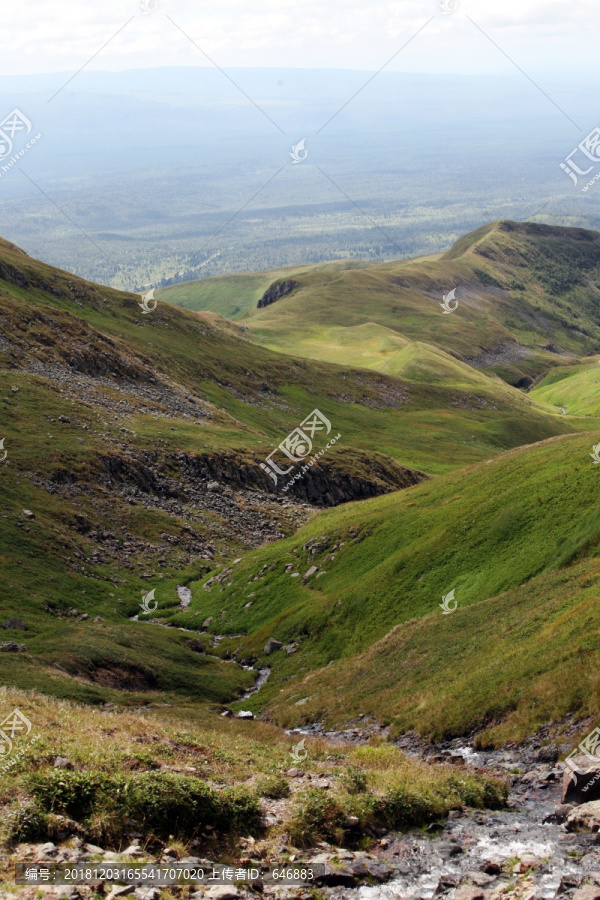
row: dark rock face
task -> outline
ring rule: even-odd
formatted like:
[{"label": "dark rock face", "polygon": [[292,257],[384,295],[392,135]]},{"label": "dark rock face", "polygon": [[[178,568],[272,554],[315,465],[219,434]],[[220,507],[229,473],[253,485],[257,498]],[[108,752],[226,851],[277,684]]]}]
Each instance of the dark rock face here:
[{"label": "dark rock face", "polygon": [[[99,455],[103,476],[109,475],[110,482],[132,484],[143,492],[165,497],[186,497],[193,487],[211,493],[215,492],[215,485],[225,484],[232,488],[261,490],[271,494],[279,494],[286,483],[285,477],[280,477],[280,483],[276,486],[260,466],[260,460],[254,461],[231,452],[208,455],[168,454],[161,458],[156,454],[139,454],[137,458],[109,455]],[[406,488],[419,483],[428,477],[422,473],[402,466],[391,458],[364,454],[364,464],[358,474],[340,459],[334,463],[323,461],[314,465],[281,496],[291,496],[316,506],[334,506],[345,502],[372,497],[395,490]],[[353,452],[353,459],[363,462],[361,453]]]},{"label": "dark rock face", "polygon": [[569,768],[564,771],[561,801],[564,804],[582,804],[600,799],[600,763],[592,763],[586,756],[578,756],[569,761],[576,771],[572,772]]},{"label": "dark rock face", "polygon": [[[310,468],[299,480],[294,482],[286,492],[281,491],[288,481],[285,477],[280,477],[277,487],[261,467],[259,463],[237,458],[233,455],[220,455],[192,457],[181,454],[179,461],[183,475],[214,479],[235,488],[252,488],[293,498],[314,506],[331,507],[343,503],[377,496],[395,490],[406,488],[418,483],[427,477],[423,473],[405,468],[390,458],[365,454],[360,476],[340,459],[335,462],[321,461]],[[354,451],[353,458],[354,463],[361,454]]]},{"label": "dark rock face", "polygon": [[10,264],[0,263],[0,276],[4,281],[22,288],[26,288],[29,286],[29,282],[22,272]]},{"label": "dark rock face", "polygon": [[290,293],[299,286],[299,283],[293,280],[288,280],[281,282],[275,282],[267,289],[258,303],[257,308],[263,308],[275,302]]},{"label": "dark rock face", "polygon": [[335,462],[323,461],[315,464],[285,491],[286,479],[282,476],[277,487],[261,467],[259,463],[232,453],[195,456],[185,454],[169,455],[162,459],[141,456],[135,459],[114,455],[99,456],[104,476],[108,475],[111,483],[131,484],[142,492],[168,498],[190,499],[195,490],[214,492],[213,484],[223,484],[235,489],[251,489],[295,499],[318,507],[332,507],[346,502],[378,496],[384,493],[409,487],[427,478],[423,473],[405,468],[390,458],[366,456],[359,475],[341,460]]}]

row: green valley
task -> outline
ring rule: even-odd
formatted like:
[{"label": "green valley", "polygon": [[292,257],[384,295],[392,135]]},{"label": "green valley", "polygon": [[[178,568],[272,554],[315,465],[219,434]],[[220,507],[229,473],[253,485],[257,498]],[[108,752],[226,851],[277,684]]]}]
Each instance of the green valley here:
[{"label": "green valley", "polygon": [[[434,757],[432,766],[398,748],[464,739],[483,751],[549,735],[563,746],[600,714],[597,649],[600,519],[595,503],[600,471],[590,453],[600,440],[600,233],[501,221],[461,238],[447,253],[396,263],[337,262],[190,282],[156,292],[157,306],[143,309],[140,296],[97,285],[34,260],[13,244],[0,241],[0,558],[3,574],[0,658],[3,701],[34,721],[40,744],[0,775],[5,844],[13,846],[61,833],[64,823],[87,840],[122,850],[133,831],[151,847],[240,859],[239,835],[264,858],[288,858],[292,848],[351,846],[358,855],[392,829],[427,828],[427,836],[469,809],[505,809],[507,769],[456,771],[457,758]],[[276,449],[287,468],[275,479],[265,462]],[[442,300],[454,290],[458,305],[444,311]],[[325,428],[309,431],[313,410]],[[367,867],[359,878],[385,880]],[[319,735],[334,728],[333,743]]]}]

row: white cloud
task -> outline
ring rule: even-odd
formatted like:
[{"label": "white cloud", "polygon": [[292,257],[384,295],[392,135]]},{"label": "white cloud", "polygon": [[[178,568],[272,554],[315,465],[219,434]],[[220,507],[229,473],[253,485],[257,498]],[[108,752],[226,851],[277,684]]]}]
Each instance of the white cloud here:
[{"label": "white cloud", "polygon": [[[458,0],[458,10],[445,16],[438,0],[390,0],[376,3],[359,0],[257,0],[220,0],[219,6],[193,3],[188,0],[158,0],[158,10],[145,16],[138,0],[105,0],[88,3],[75,0],[24,0],[6,5],[2,12],[4,74],[59,71],[75,72],[110,41],[89,64],[90,69],[121,69],[168,65],[203,65],[209,63],[167,18],[167,14],[222,66],[319,67],[377,69],[432,16],[436,18],[396,58],[390,68],[416,71],[507,72],[510,64],[468,20],[471,16],[506,53],[531,72],[561,68],[566,74],[596,66],[593,28],[598,17],[596,0],[578,0],[576,16],[569,0]],[[133,19],[114,39],[110,40],[132,15]]]}]

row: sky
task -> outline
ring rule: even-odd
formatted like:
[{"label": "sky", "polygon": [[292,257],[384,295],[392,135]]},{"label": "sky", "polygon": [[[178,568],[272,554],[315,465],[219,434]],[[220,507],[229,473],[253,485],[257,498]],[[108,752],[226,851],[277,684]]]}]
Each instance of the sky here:
[{"label": "sky", "polygon": [[181,0],[23,0],[2,5],[2,75],[60,72],[73,73],[82,68],[113,71],[161,66],[218,65],[224,67],[342,68],[375,71],[387,64],[391,71],[480,74],[514,72],[515,63],[531,77],[586,79],[596,74],[600,11],[597,0],[457,0],[257,0],[214,0],[210,4]]}]

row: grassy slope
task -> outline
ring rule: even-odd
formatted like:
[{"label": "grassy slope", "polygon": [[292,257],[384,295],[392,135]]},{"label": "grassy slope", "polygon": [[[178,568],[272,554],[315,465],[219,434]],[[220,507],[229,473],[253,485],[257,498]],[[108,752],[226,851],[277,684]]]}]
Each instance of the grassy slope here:
[{"label": "grassy slope", "polygon": [[162,301],[197,311],[213,311],[231,320],[238,320],[257,307],[258,301],[273,281],[279,278],[294,279],[308,271],[331,271],[360,268],[368,264],[351,261],[342,261],[312,266],[288,267],[276,270],[269,270],[253,273],[232,274],[207,278],[199,281],[186,282],[161,289],[155,292],[155,296]]},{"label": "grassy slope", "polygon": [[[516,342],[533,351],[528,357],[498,362],[492,369],[511,383],[536,376],[565,360],[544,348],[553,343],[571,355],[586,355],[600,350],[600,235],[589,231],[499,221],[463,237],[445,256],[388,263],[379,263],[340,271],[338,266],[308,268],[297,276],[300,288],[266,309],[250,311],[244,320],[254,341],[287,353],[339,362],[358,359],[365,365],[387,372],[403,342],[421,341],[461,359],[471,359]],[[444,315],[440,307],[441,296],[456,287],[460,306],[452,315]],[[282,278],[284,272],[270,273]]]},{"label": "grassy slope", "polygon": [[[176,618],[183,623],[198,610],[200,617],[225,610],[218,629],[249,634],[223,645],[275,667],[268,683],[250,702],[286,724],[321,718],[338,724],[365,710],[403,730],[414,727],[437,736],[490,726],[488,737],[516,737],[567,711],[600,712],[598,685],[600,659],[595,640],[600,614],[596,600],[600,565],[595,557],[600,543],[600,517],[588,500],[597,493],[599,474],[588,455],[594,435],[566,437],[509,452],[502,457],[392,495],[326,512],[285,542],[250,554],[231,574],[223,588],[196,586],[191,612]],[[265,657],[262,648],[271,634],[283,642],[298,642],[299,650],[290,657],[283,650]],[[444,617],[438,604],[454,588],[460,609]],[[284,571],[287,563],[303,575],[314,562],[322,571],[305,581]],[[312,556],[305,546],[308,540],[322,541],[319,552]]]},{"label": "grassy slope", "polygon": [[[216,560],[246,550],[245,544],[220,537],[218,516],[199,518],[192,505],[179,516],[160,509],[151,510],[105,491],[102,456],[131,460],[145,452],[165,457],[187,454],[233,452],[256,463],[316,405],[324,411],[344,437],[329,460],[343,459],[346,469],[364,465],[355,451],[382,452],[402,462],[435,473],[486,458],[514,445],[567,431],[571,425],[502,385],[410,382],[350,368],[286,358],[247,342],[236,326],[211,313],[200,315],[163,304],[150,316],[142,316],[134,296],[90,284],[30,258],[8,242],[0,242],[0,324],[10,343],[0,343],[0,406],[7,461],[1,465],[0,552],[5,588],[3,616],[21,616],[28,631],[6,631],[6,639],[27,644],[27,654],[0,654],[0,677],[22,687],[44,687],[51,693],[80,700],[110,700],[139,706],[145,696],[183,697],[191,688],[200,700],[234,699],[252,679],[248,671],[199,656],[185,645],[186,634],[130,622],[144,593],[153,587],[161,607],[177,609],[175,585],[196,577],[209,566],[175,545],[192,522],[194,535],[215,545]],[[190,407],[199,418],[184,418],[166,403],[136,400],[120,389],[154,387],[159,381],[197,402]],[[138,542],[133,562],[126,562],[124,550],[106,562],[93,557],[102,546],[88,535],[89,528],[114,533],[121,547],[129,534]],[[154,677],[150,671],[139,627],[161,665]],[[70,607],[90,617],[85,621],[65,616]],[[65,376],[65,382],[45,373],[44,365]],[[88,380],[76,391],[71,384],[84,375]],[[36,519],[25,520],[22,509],[33,510]],[[39,375],[22,370],[25,365],[38,367]]]},{"label": "grassy slope", "polygon": [[566,409],[567,415],[572,416],[597,418],[600,414],[600,370],[598,366],[600,359],[583,360],[579,365],[562,367],[543,378],[530,393],[531,397],[540,402],[556,407]]},{"label": "grassy slope", "polygon": [[[189,650],[184,633],[129,622],[144,591],[156,586],[159,603],[197,628],[198,617],[176,611],[175,584],[164,579],[197,577],[203,569],[161,542],[163,535],[179,536],[189,519],[117,501],[102,491],[98,455],[150,450],[165,453],[234,450],[258,460],[316,404],[326,413],[343,436],[339,453],[352,458],[353,450],[378,451],[435,475],[494,456],[505,449],[587,425],[584,419],[569,422],[496,380],[489,379],[433,347],[415,355],[414,344],[400,350],[399,366],[411,379],[284,357],[249,343],[237,327],[210,313],[199,315],[162,304],[152,316],[141,316],[133,296],[94,286],[33,260],[5,242],[0,245],[0,312],[3,330],[17,343],[17,355],[1,346],[0,403],[7,414],[2,433],[10,459],[2,467],[1,553],[7,591],[6,614],[23,616],[28,632],[6,632],[6,638],[27,643],[27,654],[0,654],[2,677],[23,687],[45,686],[50,692],[78,699],[139,704],[148,695],[179,702],[191,685],[197,699],[232,700],[249,681],[249,674],[232,663],[224,667]],[[158,378],[190,394],[213,415],[193,421],[157,404],[140,413],[133,402],[116,417],[106,411],[106,402],[120,398],[121,384],[151,385]],[[150,543],[133,568],[93,561],[92,551],[98,546],[76,527],[75,514],[89,518],[99,529],[125,530]],[[285,604],[276,592],[266,618],[252,607],[250,645],[259,648],[278,620],[294,629],[307,619],[305,588],[286,577],[281,582]],[[85,394],[72,397],[48,376],[25,374],[20,368],[26,361],[92,373]],[[368,646],[351,631],[315,645],[307,665],[318,666],[350,649],[364,650]],[[374,615],[375,639],[397,620],[388,599]],[[74,472],[79,486],[58,495],[47,487],[60,472]],[[156,658],[163,661],[154,681],[148,669],[140,627]],[[85,622],[56,616],[71,605],[91,617]],[[373,508],[368,504],[349,511],[357,525]],[[220,545],[216,529],[217,555],[243,552],[240,546]],[[216,522],[209,518],[193,527],[208,536]],[[362,578],[355,553],[347,571]],[[57,424],[59,415],[67,413],[71,420],[69,429]],[[21,509],[34,509],[35,520],[24,520]],[[154,567],[161,552],[167,557],[163,570]],[[211,610],[221,615],[220,597],[212,601]],[[112,666],[118,677],[97,677]],[[438,365],[446,383],[435,383]],[[320,587],[329,584],[329,574],[318,581]],[[342,577],[339,590],[349,588]],[[97,613],[106,621],[93,623]]]},{"label": "grassy slope", "polygon": [[[200,430],[176,423],[174,435],[150,417],[131,417],[141,445],[152,446],[159,437],[166,450],[194,450],[200,441],[207,448],[239,448],[266,455],[315,405],[324,412],[342,434],[344,446],[382,452],[406,464],[434,473],[492,455],[499,450],[569,430],[559,417],[542,405],[533,404],[517,392],[508,393],[500,383],[479,381],[476,373],[441,385],[395,378],[350,368],[286,358],[250,344],[235,326],[210,313],[200,316],[162,304],[154,314],[142,317],[133,296],[94,286],[28,258],[4,242],[0,248],[0,260],[21,269],[32,282],[26,289],[0,280],[8,295],[0,297],[3,322],[21,338],[24,352],[42,361],[79,366],[82,360],[93,367],[106,355],[105,368],[96,374],[112,377],[113,365],[118,376],[140,380],[157,373],[210,404],[213,417]],[[90,294],[79,300],[70,293],[69,284],[81,285]],[[443,461],[429,446],[440,440],[447,447]],[[23,316],[24,305],[35,315]],[[53,290],[54,294],[40,287],[40,282]],[[3,360],[9,369],[16,363]]]}]

